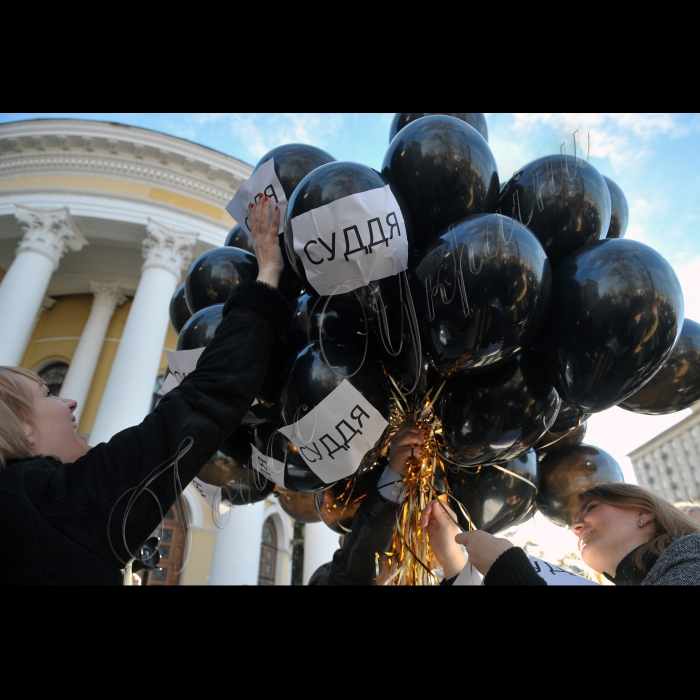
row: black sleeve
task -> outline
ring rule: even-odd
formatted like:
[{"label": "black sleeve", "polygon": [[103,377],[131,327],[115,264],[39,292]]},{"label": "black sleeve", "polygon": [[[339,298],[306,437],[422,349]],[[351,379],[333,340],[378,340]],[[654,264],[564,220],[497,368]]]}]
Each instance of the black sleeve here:
[{"label": "black sleeve", "polygon": [[511,547],[501,554],[490,568],[484,580],[484,585],[527,585],[546,586],[547,582],[536,574],[524,550],[518,547]]},{"label": "black sleeve", "polygon": [[363,500],[355,515],[350,532],[345,535],[343,546],[335,553],[331,562],[315,572],[308,585],[375,585],[376,577],[375,554],[387,551],[390,545],[393,531],[396,525],[397,506],[389,502],[376,491],[367,495]]},{"label": "black sleeve", "polygon": [[[177,387],[164,396],[155,410],[138,425],[122,431],[105,443],[99,444],[74,463],[61,465],[48,486],[44,482],[40,491],[31,495],[33,501],[55,528],[99,556],[120,567],[153,531],[178,496],[230,433],[237,428],[263,382],[268,365],[271,345],[291,322],[291,307],[276,289],[259,282],[240,284],[231,294],[214,337],[199,359],[196,369]],[[128,502],[140,493],[133,503]]]}]

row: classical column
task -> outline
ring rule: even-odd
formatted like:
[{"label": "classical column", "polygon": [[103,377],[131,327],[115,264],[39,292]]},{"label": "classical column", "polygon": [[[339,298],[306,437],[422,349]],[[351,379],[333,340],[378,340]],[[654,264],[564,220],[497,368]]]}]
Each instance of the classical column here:
[{"label": "classical column", "polygon": [[237,506],[219,517],[219,528],[216,533],[210,575],[210,585],[258,585],[258,580],[263,524],[265,517],[264,500],[254,504]]},{"label": "classical column", "polygon": [[307,585],[310,578],[318,567],[330,561],[339,545],[339,535],[322,522],[315,523],[306,523],[304,530],[304,551],[303,574],[302,579],[303,585]]},{"label": "classical column", "polygon": [[17,205],[15,215],[25,232],[18,246],[15,258],[0,285],[0,326],[2,333],[0,340],[0,365],[18,366],[21,361],[33,329],[52,276],[59,265],[60,259],[69,251],[79,251],[87,242],[75,225],[67,208],[52,210],[33,209]]},{"label": "classical column", "polygon": [[124,303],[128,299],[122,293],[118,284],[90,282],[90,288],[94,296],[93,302],[90,314],[73,357],[60,392],[60,396],[74,399],[78,404],[74,414],[78,423],[88,394],[104,342],[110,321],[116,307]]},{"label": "classical column", "polygon": [[154,385],[169,323],[169,305],[183,271],[191,264],[196,234],[177,231],[156,223],[149,218],[146,237],[143,244],[143,254],[146,261],[142,268],[142,275],[133,301],[95,421],[89,444],[94,445],[107,441],[117,432],[141,422],[150,410]]}]

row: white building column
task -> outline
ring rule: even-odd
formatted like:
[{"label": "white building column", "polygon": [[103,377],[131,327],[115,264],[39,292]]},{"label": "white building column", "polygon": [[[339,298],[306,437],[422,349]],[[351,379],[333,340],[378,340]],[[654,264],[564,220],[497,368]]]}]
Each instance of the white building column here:
[{"label": "white building column", "polygon": [[233,507],[229,512],[219,516],[219,528],[215,538],[210,575],[210,585],[257,585],[258,581],[262,536],[262,529],[265,518],[265,503],[263,501],[253,504]]},{"label": "white building column", "polygon": [[74,399],[78,404],[74,414],[78,423],[85,404],[105,339],[110,321],[116,308],[126,301],[127,297],[123,295],[118,284],[102,283],[90,281],[90,288],[94,296],[90,314],[73,357],[60,392],[60,396]]},{"label": "white building column", "polygon": [[307,585],[310,578],[318,567],[330,561],[339,546],[339,535],[322,522],[306,523],[304,530],[304,554],[302,584]]},{"label": "white building column", "polygon": [[116,433],[128,427],[139,424],[150,410],[154,385],[169,323],[169,305],[183,271],[191,264],[196,234],[177,231],[158,224],[149,218],[146,237],[143,244],[143,254],[146,261],[142,268],[142,275],[129,314],[95,421],[89,444],[94,445],[107,441]]},{"label": "white building column", "polygon": [[22,360],[53,273],[57,270],[61,258],[69,251],[79,251],[87,242],[73,222],[68,208],[53,210],[33,209],[17,205],[15,215],[25,232],[18,246],[16,256],[0,285],[0,326],[2,333],[0,340],[0,365],[17,366]]}]

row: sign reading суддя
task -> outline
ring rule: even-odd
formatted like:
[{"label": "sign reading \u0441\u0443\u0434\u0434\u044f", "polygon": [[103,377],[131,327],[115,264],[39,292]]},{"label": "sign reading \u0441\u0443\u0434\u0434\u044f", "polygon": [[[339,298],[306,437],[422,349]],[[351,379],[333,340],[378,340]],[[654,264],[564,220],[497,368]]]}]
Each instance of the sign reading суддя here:
[{"label": "sign reading \u0441\u0443\u0434\u0434\u044f", "polygon": [[364,456],[375,444],[384,431],[388,424],[379,411],[356,390],[348,380],[344,381],[298,422],[278,428],[296,447],[309,468],[325,483],[329,484],[352,475],[357,471]]},{"label": "sign reading \u0441\u0443\u0434\u0434\u044f", "polygon": [[257,203],[260,194],[269,197],[273,211],[275,206],[279,206],[280,218],[278,234],[283,233],[287,206],[287,199],[283,189],[274,169],[274,159],[270,159],[258,167],[255,173],[239,187],[235,195],[226,207],[226,209],[235,221],[241,225],[250,233],[252,229],[249,215],[251,203]]},{"label": "sign reading \u0441\u0443\u0434\u0434\u044f", "polygon": [[402,213],[389,185],[381,188],[345,197],[292,218],[293,239],[294,249],[301,259],[308,281],[319,295],[343,294],[374,281],[398,274],[407,268],[408,256],[408,242]]}]

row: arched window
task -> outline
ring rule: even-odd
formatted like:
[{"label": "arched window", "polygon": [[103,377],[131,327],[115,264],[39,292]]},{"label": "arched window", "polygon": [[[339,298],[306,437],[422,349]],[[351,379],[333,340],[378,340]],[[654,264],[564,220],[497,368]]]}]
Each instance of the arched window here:
[{"label": "arched window", "polygon": [[42,369],[37,373],[44,383],[48,386],[50,391],[54,396],[58,396],[66,376],[69,366],[66,362],[57,361],[49,364]]},{"label": "arched window", "polygon": [[277,552],[277,530],[271,517],[263,523],[259,576],[258,585],[275,585]]}]

